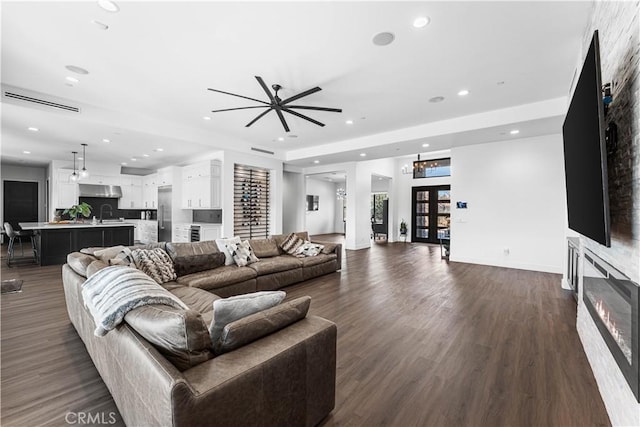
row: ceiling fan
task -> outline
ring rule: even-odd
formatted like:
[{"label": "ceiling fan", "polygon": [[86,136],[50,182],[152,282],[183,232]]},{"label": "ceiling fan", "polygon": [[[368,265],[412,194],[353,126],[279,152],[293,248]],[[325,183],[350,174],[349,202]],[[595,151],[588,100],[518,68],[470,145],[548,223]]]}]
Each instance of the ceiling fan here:
[{"label": "ceiling fan", "polygon": [[261,77],[255,76],[256,79],[269,98],[270,102],[265,101],[220,90],[208,88],[208,90],[247,99],[258,102],[265,105],[242,107],[214,110],[211,112],[219,112],[237,110],[260,108],[267,108],[244,127],[249,127],[268,113],[273,110],[276,112],[286,132],[290,131],[289,127],[282,113],[285,112],[313,123],[322,127],[326,125],[294,110],[297,109],[336,112],[341,113],[343,109],[322,107],[294,105],[289,105],[289,103],[322,90],[320,87],[315,87],[283,100],[278,95],[278,91],[283,88],[278,84],[274,84],[271,86],[274,92],[273,95]]}]

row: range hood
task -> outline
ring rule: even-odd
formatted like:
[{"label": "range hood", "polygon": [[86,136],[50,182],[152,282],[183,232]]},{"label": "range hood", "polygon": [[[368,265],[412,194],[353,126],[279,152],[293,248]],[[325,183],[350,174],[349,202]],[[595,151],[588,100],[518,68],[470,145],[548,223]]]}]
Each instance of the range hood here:
[{"label": "range hood", "polygon": [[108,185],[81,184],[79,185],[79,196],[82,197],[109,198],[122,198],[122,190],[120,186]]}]

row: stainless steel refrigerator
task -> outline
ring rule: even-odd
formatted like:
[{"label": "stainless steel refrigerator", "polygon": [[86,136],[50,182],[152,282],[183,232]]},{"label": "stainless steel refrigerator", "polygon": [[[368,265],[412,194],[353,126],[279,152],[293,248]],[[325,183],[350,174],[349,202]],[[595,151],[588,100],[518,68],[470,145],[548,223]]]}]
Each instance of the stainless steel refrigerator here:
[{"label": "stainless steel refrigerator", "polygon": [[172,236],[172,186],[160,186],[158,189],[158,211],[157,215],[158,221],[158,242],[171,242]]}]

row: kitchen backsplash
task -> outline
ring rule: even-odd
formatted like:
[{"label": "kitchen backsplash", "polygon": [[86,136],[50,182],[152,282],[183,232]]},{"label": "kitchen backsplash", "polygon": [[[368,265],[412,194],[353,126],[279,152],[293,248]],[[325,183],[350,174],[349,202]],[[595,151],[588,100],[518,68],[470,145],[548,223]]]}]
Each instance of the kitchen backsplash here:
[{"label": "kitchen backsplash", "polygon": [[[100,215],[100,207],[105,204],[111,206],[112,215],[109,215],[108,210],[104,211],[103,219],[115,219],[119,218],[132,219],[141,219],[141,213],[144,212],[149,211],[151,215],[150,219],[155,220],[157,219],[157,210],[153,209],[118,209],[118,198],[105,198],[83,197],[79,197],[79,203],[86,202],[92,207],[90,218],[94,216],[99,219]],[[68,215],[61,215],[61,219],[69,219]]]}]

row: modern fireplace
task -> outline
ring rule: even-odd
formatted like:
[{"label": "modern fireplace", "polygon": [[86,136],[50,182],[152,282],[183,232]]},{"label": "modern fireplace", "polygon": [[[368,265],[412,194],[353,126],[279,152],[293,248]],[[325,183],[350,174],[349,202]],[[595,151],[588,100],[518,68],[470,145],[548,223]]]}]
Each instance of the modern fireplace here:
[{"label": "modern fireplace", "polygon": [[583,300],[597,327],[634,394],[638,402],[640,402],[640,388],[639,315],[640,294],[638,284],[636,284],[616,269],[585,248],[583,276]]}]

